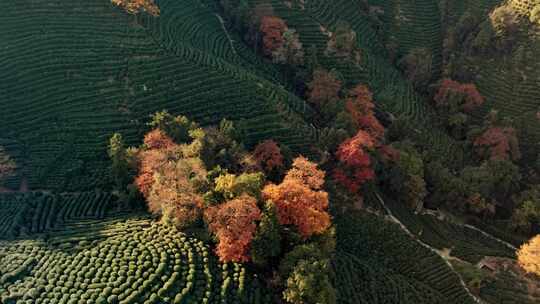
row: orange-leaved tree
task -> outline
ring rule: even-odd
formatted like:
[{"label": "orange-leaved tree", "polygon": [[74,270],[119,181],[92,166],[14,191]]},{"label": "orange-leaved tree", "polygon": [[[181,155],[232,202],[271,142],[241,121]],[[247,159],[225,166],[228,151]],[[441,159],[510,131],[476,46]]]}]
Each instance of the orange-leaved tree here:
[{"label": "orange-leaved tree", "polygon": [[519,265],[529,273],[532,273],[540,276],[540,235],[536,235],[536,236],[532,238],[529,242],[521,246],[517,253],[518,261]]},{"label": "orange-leaved tree", "polygon": [[238,262],[246,262],[250,260],[249,254],[250,246],[257,228],[256,221],[260,220],[262,215],[260,210],[257,206],[257,200],[246,193],[236,198],[220,205],[207,208],[204,215],[210,231],[216,234],[219,241],[216,252],[222,262],[227,262],[231,261]]},{"label": "orange-leaved tree", "polygon": [[334,179],[347,188],[350,192],[355,193],[359,191],[361,186],[366,182],[374,178],[375,174],[372,168],[372,162],[369,152],[375,147],[376,143],[369,133],[368,133],[360,129],[355,136],[344,141],[339,147],[336,156],[339,162],[338,167],[334,170],[333,175]]},{"label": "orange-leaved tree", "polygon": [[272,184],[268,184],[262,191],[264,199],[273,201],[276,205],[278,220],[281,225],[291,225],[295,226],[303,237],[307,238],[315,234],[320,234],[327,230],[331,225],[331,218],[327,211],[328,205],[328,194],[321,189],[324,182],[325,171],[317,169],[317,165],[309,161],[303,157],[299,157],[294,160],[291,170],[287,174],[282,183],[278,185]]},{"label": "orange-leaved tree", "polygon": [[275,16],[263,16],[261,20],[260,31],[263,36],[263,51],[267,56],[271,56],[273,52],[280,48],[284,45],[285,41],[283,35],[287,30],[287,26],[284,20],[279,17]]},{"label": "orange-leaved tree", "polygon": [[375,106],[373,100],[373,94],[366,85],[360,84],[350,90],[346,105],[346,108],[352,117],[357,128],[369,133],[376,143],[380,142],[384,136],[384,128],[375,116],[375,111],[374,113]]},{"label": "orange-leaved tree", "polygon": [[204,180],[207,174],[203,162],[197,157],[187,157],[185,151],[188,145],[177,145],[161,130],[155,129],[145,135],[144,144],[138,153],[139,169],[139,174],[135,179],[135,184],[146,199],[150,212],[161,215],[164,221],[173,222],[176,226],[185,227],[197,220],[200,216],[203,204],[202,195],[197,192],[197,182]]},{"label": "orange-leaved tree", "polygon": [[485,131],[472,142],[479,156],[484,159],[499,160],[517,160],[521,157],[516,131],[513,127],[504,127],[492,126]]},{"label": "orange-leaved tree", "polygon": [[160,13],[159,7],[155,4],[154,0],[110,0],[113,4],[124,8],[128,12],[132,14],[143,12],[147,12],[152,15],[155,16],[159,15]]},{"label": "orange-leaved tree", "polygon": [[203,206],[203,198],[201,194],[197,192],[194,181],[204,179],[206,175],[206,171],[200,159],[196,158],[185,158],[166,162],[154,172],[153,178],[154,180],[150,191],[146,198],[151,212],[162,215],[162,221],[173,223],[176,227],[186,227],[190,225],[200,218]]}]

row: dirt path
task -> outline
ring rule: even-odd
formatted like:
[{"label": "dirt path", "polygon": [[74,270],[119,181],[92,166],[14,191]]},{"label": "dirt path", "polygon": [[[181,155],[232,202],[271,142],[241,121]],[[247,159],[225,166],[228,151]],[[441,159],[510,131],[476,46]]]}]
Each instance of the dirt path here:
[{"label": "dirt path", "polygon": [[486,303],[473,294],[471,292],[463,280],[461,276],[453,267],[445,253],[432,247],[416,237],[400,220],[395,217],[391,211],[386,205],[383,199],[376,193],[377,198],[387,213],[387,218],[391,221],[397,224],[401,229],[418,243],[422,246],[430,250],[436,254],[441,257],[451,270],[459,279],[462,286],[465,290],[475,302],[481,304]]},{"label": "dirt path", "polygon": [[[474,230],[480,233],[484,236],[502,244],[512,250],[516,252],[517,248],[511,244],[488,233],[472,225],[468,224],[464,224],[451,220],[450,221],[451,223],[456,225]],[[440,211],[436,210],[430,212],[432,216],[436,216],[434,217],[441,221],[441,214],[444,218],[444,216]]]},{"label": "dirt path", "polygon": [[214,14],[218,19],[220,22],[222,26],[223,30],[225,33],[228,39],[232,50],[235,55],[237,55],[237,53],[234,47],[234,45],[233,41],[228,32],[226,28],[225,23],[223,19],[220,15],[216,14]]},{"label": "dirt path", "polygon": [[511,244],[492,235],[478,228],[468,224],[458,224],[470,229],[474,230],[489,238],[498,242],[515,251],[517,250],[517,248]]}]

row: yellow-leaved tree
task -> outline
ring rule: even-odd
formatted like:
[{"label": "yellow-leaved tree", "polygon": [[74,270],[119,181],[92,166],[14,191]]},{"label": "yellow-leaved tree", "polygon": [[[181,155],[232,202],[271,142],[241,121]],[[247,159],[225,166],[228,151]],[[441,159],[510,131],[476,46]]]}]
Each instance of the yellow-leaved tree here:
[{"label": "yellow-leaved tree", "polygon": [[528,273],[533,273],[540,276],[540,235],[537,235],[531,239],[528,243],[524,244],[520,248],[517,253],[519,265]]}]

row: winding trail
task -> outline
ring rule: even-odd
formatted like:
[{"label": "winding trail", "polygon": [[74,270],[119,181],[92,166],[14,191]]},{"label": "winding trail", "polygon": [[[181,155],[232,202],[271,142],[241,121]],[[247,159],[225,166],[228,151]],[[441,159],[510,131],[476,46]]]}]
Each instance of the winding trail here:
[{"label": "winding trail", "polygon": [[225,23],[222,17],[218,14],[214,14],[218,19],[219,20],[224,31],[228,39],[232,50],[235,55],[238,55],[234,47],[234,45],[233,41],[228,32],[226,28]]},{"label": "winding trail", "polygon": [[486,303],[473,294],[471,292],[462,278],[460,274],[456,271],[452,265],[448,260],[440,251],[425,243],[421,240],[416,237],[399,219],[395,217],[390,209],[386,205],[384,201],[379,194],[375,194],[377,198],[387,213],[386,217],[391,221],[397,224],[401,229],[418,243],[422,246],[430,250],[436,254],[441,257],[451,270],[458,277],[461,284],[464,289],[475,302],[480,304],[484,304]]},{"label": "winding trail", "polygon": [[458,224],[470,229],[474,230],[491,239],[498,242],[515,251],[517,250],[517,248],[511,244],[492,235],[478,228],[468,224]]},{"label": "winding trail", "polygon": [[[450,221],[452,224],[470,229],[474,230],[480,233],[484,236],[504,245],[505,246],[514,251],[518,250],[517,249],[516,247],[508,242],[494,236],[482,230],[481,229],[469,224],[464,224],[454,221]],[[434,212],[436,216],[435,216],[438,220],[442,220],[438,217],[442,214],[438,211],[431,211]]]}]

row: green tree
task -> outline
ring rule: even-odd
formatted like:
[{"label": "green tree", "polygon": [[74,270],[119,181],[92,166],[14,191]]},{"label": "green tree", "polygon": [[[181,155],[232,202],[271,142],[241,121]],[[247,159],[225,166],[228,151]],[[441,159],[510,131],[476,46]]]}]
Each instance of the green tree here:
[{"label": "green tree", "polygon": [[256,198],[261,198],[261,190],[264,184],[265,179],[263,173],[257,172],[259,173],[244,173],[237,176],[233,174],[228,173],[221,175],[215,179],[215,191],[222,194],[225,199],[228,200],[235,198],[245,193]]},{"label": "green tree", "polygon": [[336,303],[336,292],[331,282],[329,274],[331,272],[331,268],[329,260],[301,260],[294,268],[292,272],[288,277],[286,281],[286,288],[283,293],[283,297],[288,303],[299,304],[309,303],[328,304]]},{"label": "green tree", "polygon": [[350,24],[344,21],[338,21],[328,42],[327,47],[325,51],[325,55],[328,56],[334,55],[338,57],[346,58],[350,58],[356,46],[357,36],[355,31],[351,28]]},{"label": "green tree", "polygon": [[398,62],[398,65],[402,70],[407,78],[409,79],[416,89],[425,91],[432,78],[433,74],[433,58],[432,54],[430,50],[426,48],[414,48],[405,56]]},{"label": "green tree", "polygon": [[511,226],[515,229],[528,234],[532,232],[533,226],[540,224],[540,185],[536,185],[530,189],[524,191],[514,196],[513,200],[516,205],[516,208],[513,213],[511,221]]},{"label": "green tree", "polygon": [[128,155],[121,133],[114,133],[109,142],[108,154],[111,160],[111,174],[114,181],[115,186],[116,190],[124,191],[130,179],[129,165],[127,159]]},{"label": "green tree", "polygon": [[190,135],[190,131],[196,130],[200,126],[196,123],[191,121],[186,117],[181,115],[177,116],[171,114],[166,110],[164,110],[150,115],[151,121],[147,124],[153,129],[159,129],[164,132],[168,136],[176,143],[180,144],[183,143],[189,143],[193,139]]},{"label": "green tree", "polygon": [[423,207],[424,199],[427,194],[426,185],[424,179],[424,165],[422,156],[411,143],[408,142],[396,143],[395,146],[399,151],[399,157],[395,163],[391,166],[387,176],[389,176],[390,184],[391,189],[398,194],[407,205],[411,208],[420,211]]},{"label": "green tree", "polygon": [[281,243],[280,226],[277,217],[276,209],[274,203],[270,201],[265,204],[265,209],[254,238],[252,242],[251,256],[254,264],[260,266],[264,266],[268,264],[272,258],[275,258],[279,256],[281,252]]},{"label": "green tree", "polygon": [[209,127],[204,130],[204,135],[200,139],[200,156],[205,164],[206,168],[213,168],[219,165],[222,168],[227,170],[232,173],[239,173],[243,169],[241,164],[247,153],[243,145],[237,139],[240,133],[231,121],[223,120],[219,127]]},{"label": "green tree", "polygon": [[[474,167],[470,166],[463,169],[460,176],[466,188],[466,194],[469,196],[478,193],[484,198],[488,198],[499,204],[509,204],[511,195],[520,189],[520,185],[521,175],[517,166],[511,162],[506,160],[490,160],[484,162],[478,167]],[[510,210],[512,206],[507,206]]]}]

